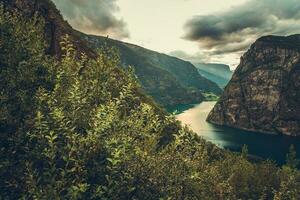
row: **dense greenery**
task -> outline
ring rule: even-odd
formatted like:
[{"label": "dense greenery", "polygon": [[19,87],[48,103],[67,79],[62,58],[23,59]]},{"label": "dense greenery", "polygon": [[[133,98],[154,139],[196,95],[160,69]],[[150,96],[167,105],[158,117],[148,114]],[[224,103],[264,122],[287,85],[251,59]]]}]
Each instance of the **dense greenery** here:
[{"label": "dense greenery", "polygon": [[165,116],[156,112],[156,108],[147,103],[135,92],[140,88],[131,72],[123,72],[118,69],[119,59],[112,49],[103,48],[96,60],[89,59],[84,55],[78,56],[68,36],[64,38],[62,44],[63,58],[59,61],[44,55],[43,21],[36,17],[28,21],[17,13],[10,14],[1,6],[0,11],[0,75],[1,79],[0,106],[0,199],[300,199],[300,173],[296,168],[297,162],[292,147],[286,167],[278,168],[270,160],[255,164],[248,161],[246,146],[241,156],[220,149],[200,138],[178,123],[173,116]]},{"label": "dense greenery", "polygon": [[206,101],[218,101],[219,97],[220,96],[218,96],[213,93],[203,93],[204,96]]}]

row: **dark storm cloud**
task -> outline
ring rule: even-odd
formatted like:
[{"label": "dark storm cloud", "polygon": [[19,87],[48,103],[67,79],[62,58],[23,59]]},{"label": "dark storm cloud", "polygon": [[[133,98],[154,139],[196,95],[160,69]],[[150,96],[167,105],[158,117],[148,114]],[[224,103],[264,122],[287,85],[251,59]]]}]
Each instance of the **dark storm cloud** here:
[{"label": "dark storm cloud", "polygon": [[121,19],[119,19],[114,15],[120,10],[116,3],[117,0],[53,0],[66,18],[72,25],[75,28],[87,33],[107,35],[120,39],[125,38],[130,36],[126,27],[126,23]]},{"label": "dark storm cloud", "polygon": [[223,54],[237,52],[244,50],[259,37],[263,35],[273,34],[284,35],[300,33],[300,0],[250,0],[242,5],[234,7],[222,13],[216,13],[215,15],[197,16],[188,21],[185,25],[186,33],[184,37],[187,40],[199,42],[199,45],[211,51],[212,54]]}]

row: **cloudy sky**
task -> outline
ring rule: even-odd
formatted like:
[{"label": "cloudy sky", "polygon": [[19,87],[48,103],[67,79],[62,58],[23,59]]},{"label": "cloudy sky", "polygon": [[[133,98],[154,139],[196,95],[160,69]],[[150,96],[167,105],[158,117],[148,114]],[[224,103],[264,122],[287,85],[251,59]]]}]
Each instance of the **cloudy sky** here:
[{"label": "cloudy sky", "polygon": [[173,55],[195,62],[214,62],[230,64],[233,69],[239,62],[239,58],[258,37],[271,34],[282,35],[286,35],[300,33],[300,0],[294,0],[196,0],[54,0],[57,6],[65,17],[73,27],[87,33],[101,35],[109,35],[110,37],[143,46],[150,49]]}]

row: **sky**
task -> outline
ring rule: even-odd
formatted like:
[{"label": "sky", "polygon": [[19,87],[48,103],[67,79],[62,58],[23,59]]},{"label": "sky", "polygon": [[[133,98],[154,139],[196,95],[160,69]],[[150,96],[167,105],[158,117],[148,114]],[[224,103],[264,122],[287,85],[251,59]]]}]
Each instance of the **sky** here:
[{"label": "sky", "polygon": [[233,70],[239,63],[240,56],[244,53],[255,40],[262,36],[271,34],[280,35],[287,35],[300,33],[300,0],[178,0],[53,0],[64,16],[74,28],[86,33],[106,36],[145,47],[157,51],[171,55],[194,62],[209,62],[229,64]]}]

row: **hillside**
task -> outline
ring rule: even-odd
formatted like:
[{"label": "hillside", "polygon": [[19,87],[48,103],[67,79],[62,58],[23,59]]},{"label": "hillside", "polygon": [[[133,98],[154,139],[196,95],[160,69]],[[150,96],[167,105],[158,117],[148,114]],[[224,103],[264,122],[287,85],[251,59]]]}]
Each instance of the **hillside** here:
[{"label": "hillside", "polygon": [[203,98],[200,92],[211,92],[219,95],[223,92],[215,83],[199,75],[196,68],[189,62],[184,61],[177,58],[153,51],[134,45],[98,36],[87,35],[83,34],[83,38],[88,41],[91,46],[95,48],[100,48],[104,45],[115,46],[120,52],[122,62],[125,69],[128,66],[133,66],[137,76],[146,92],[154,98],[158,102],[164,105],[171,106],[178,104],[187,104],[200,102]]},{"label": "hillside", "polygon": [[228,65],[219,64],[209,63],[193,63],[194,65],[198,70],[201,75],[210,80],[218,84],[219,87],[224,88],[230,80],[232,76],[233,73]]},{"label": "hillside", "polygon": [[293,35],[288,37],[272,36],[268,36],[258,39],[242,57],[241,62],[235,72],[232,79],[226,87],[224,93],[208,117],[208,121],[217,124],[254,131],[275,134],[281,134],[295,136],[300,136],[300,70],[300,35]]}]

